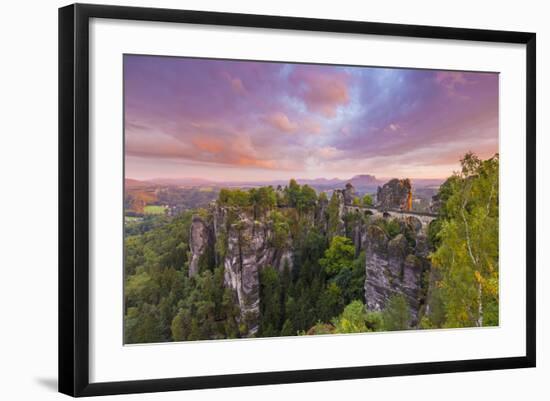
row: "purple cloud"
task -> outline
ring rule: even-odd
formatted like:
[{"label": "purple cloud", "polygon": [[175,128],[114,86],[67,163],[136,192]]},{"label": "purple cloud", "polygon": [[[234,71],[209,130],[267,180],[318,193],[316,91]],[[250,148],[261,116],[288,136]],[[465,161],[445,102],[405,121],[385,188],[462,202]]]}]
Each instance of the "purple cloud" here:
[{"label": "purple cloud", "polygon": [[197,176],[221,180],[235,178],[245,179],[331,176],[364,173],[393,176],[392,170],[409,171],[412,177],[440,177],[450,174],[463,153],[470,149],[485,157],[498,151],[498,74],[421,70],[332,66],[127,55],[124,59],[125,129],[127,176],[134,178]]}]

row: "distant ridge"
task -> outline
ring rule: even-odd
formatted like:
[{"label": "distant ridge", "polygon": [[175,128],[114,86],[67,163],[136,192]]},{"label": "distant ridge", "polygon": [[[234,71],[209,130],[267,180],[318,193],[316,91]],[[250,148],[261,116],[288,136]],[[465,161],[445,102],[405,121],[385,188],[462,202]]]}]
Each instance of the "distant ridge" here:
[{"label": "distant ridge", "polygon": [[200,178],[191,177],[187,178],[155,178],[147,181],[156,184],[164,185],[183,186],[190,186],[213,185],[220,185],[222,184],[217,182]]},{"label": "distant ridge", "polygon": [[152,184],[148,182],[129,178],[125,178],[125,187],[128,188],[145,188],[151,186]]},{"label": "distant ridge", "polygon": [[[140,180],[129,178],[124,179],[126,188],[144,188],[154,186],[205,186],[222,187],[226,186],[231,187],[244,187],[263,186],[270,185],[275,187],[279,185],[283,186],[288,184],[288,180],[250,181],[230,181],[220,182],[201,178],[190,177],[186,178],[156,178],[148,180]],[[296,181],[301,185],[307,184],[318,190],[326,190],[345,186],[346,183],[350,183],[357,189],[365,191],[372,191],[392,178],[377,179],[374,175],[368,174],[359,174],[348,179],[334,178],[320,178],[310,179],[296,178]],[[410,178],[414,186],[420,188],[438,186],[442,184],[445,179],[418,179]]]},{"label": "distant ridge", "polygon": [[377,179],[374,175],[364,174],[360,174],[362,175],[357,175],[351,178],[348,182],[350,182],[355,186],[361,186],[380,185],[384,183],[382,181]]}]

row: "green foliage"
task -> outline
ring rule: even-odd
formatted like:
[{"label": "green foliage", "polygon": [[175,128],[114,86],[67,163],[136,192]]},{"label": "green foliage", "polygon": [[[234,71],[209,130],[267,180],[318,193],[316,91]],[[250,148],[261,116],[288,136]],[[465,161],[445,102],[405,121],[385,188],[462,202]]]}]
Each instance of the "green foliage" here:
[{"label": "green foliage", "polygon": [[395,237],[402,232],[402,228],[398,220],[394,218],[383,218],[375,220],[374,224],[383,229],[387,236],[391,239]]},{"label": "green foliage", "polygon": [[254,218],[257,219],[261,216],[265,216],[266,212],[276,207],[277,205],[277,200],[276,195],[274,190],[270,185],[265,187],[253,188],[249,190],[249,198],[254,210]]},{"label": "green foliage", "polygon": [[440,238],[440,234],[443,224],[443,220],[440,216],[430,222],[428,226],[428,239],[431,246],[431,247],[435,249],[438,248],[441,243]]},{"label": "green foliage", "polygon": [[220,228],[217,233],[217,235],[215,241],[215,250],[221,261],[225,257],[227,250],[227,231],[225,227],[220,227]]},{"label": "green foliage", "polygon": [[188,309],[180,309],[174,318],[171,323],[171,329],[172,337],[174,341],[182,341],[186,340],[189,336],[191,331],[191,324],[192,320],[191,311]]},{"label": "green foliage", "polygon": [[446,181],[440,197],[446,199],[443,205],[441,215],[441,227],[436,236],[440,245],[432,255],[432,261],[435,267],[440,269],[441,279],[439,283],[446,313],[445,327],[464,327],[494,325],[498,323],[498,233],[499,215],[498,203],[499,183],[498,179],[499,167],[498,154],[484,162],[472,153],[467,153],[461,161],[462,170],[451,179]]},{"label": "green foliage", "polygon": [[342,300],[346,305],[356,299],[362,299],[364,296],[364,287],[366,276],[366,270],[365,266],[366,262],[366,256],[363,250],[358,257],[352,261],[351,268],[342,269],[334,276],[330,278],[330,281],[338,285],[338,287],[342,289]]},{"label": "green foliage", "polygon": [[372,332],[383,331],[384,329],[384,322],[383,313],[379,311],[366,311],[365,322],[368,329],[368,331],[374,331]]},{"label": "green foliage", "polygon": [[158,300],[158,283],[153,280],[147,272],[143,271],[143,272],[130,276],[126,282],[125,291],[125,295],[128,305],[136,305],[141,302],[156,303]]},{"label": "green foliage", "polygon": [[285,216],[281,213],[277,211],[273,211],[270,216],[273,226],[273,246],[277,249],[283,249],[287,244],[288,240],[290,236],[290,226]]},{"label": "green foliage", "polygon": [[180,270],[183,269],[187,261],[188,237],[192,213],[184,213],[161,226],[153,229],[139,236],[131,236],[126,238],[125,243],[125,270],[126,278],[130,275],[135,274],[138,270],[150,272],[163,267],[173,267]]},{"label": "green foliage", "polygon": [[374,203],[372,196],[368,194],[365,194],[362,199],[362,203],[363,207],[372,207]]},{"label": "green foliage", "polygon": [[215,269],[211,254],[200,261],[201,272],[197,277],[187,278],[187,262],[188,238],[191,220],[191,213],[185,213],[162,226],[151,230],[139,236],[134,236],[126,238],[125,255],[125,343],[138,343],[217,338],[230,338],[238,335],[237,319],[239,314],[232,292],[223,286],[223,268]]},{"label": "green foliage", "polygon": [[125,324],[124,336],[126,344],[161,342],[166,340],[162,335],[162,327],[161,327],[157,309],[152,305],[144,303],[137,307],[129,307],[124,320]]},{"label": "green foliage", "polygon": [[291,179],[288,186],[284,189],[287,195],[288,203],[288,207],[296,208],[300,214],[309,212],[313,211],[316,205],[317,199],[317,194],[315,190],[308,185],[301,186],[297,183],[295,179]]},{"label": "green foliage", "polygon": [[444,293],[441,288],[437,285],[430,287],[430,293],[428,294],[429,310],[422,316],[420,324],[420,328],[440,328],[444,326],[446,319],[446,315]]},{"label": "green foliage", "polygon": [[404,296],[402,295],[394,295],[389,299],[387,304],[382,313],[382,317],[384,329],[388,331],[403,330],[409,328],[410,314],[409,306]]},{"label": "green foliage", "polygon": [[222,206],[228,206],[244,208],[252,207],[255,219],[265,216],[267,212],[277,207],[289,207],[294,208],[301,214],[313,211],[317,203],[317,194],[315,190],[306,184],[301,186],[293,179],[291,179],[288,186],[284,190],[284,195],[282,196],[275,191],[272,186],[253,188],[248,190],[236,189],[221,189],[218,196],[218,204]]},{"label": "green foliage", "polygon": [[218,201],[220,205],[225,206],[246,207],[252,205],[250,193],[246,191],[239,189],[230,189],[222,188],[218,196]]},{"label": "green foliage", "polygon": [[277,336],[281,329],[284,310],[281,301],[282,291],[280,278],[277,270],[269,266],[260,271],[260,312],[259,335],[264,337]]},{"label": "green foliage", "polygon": [[366,313],[364,304],[361,301],[357,300],[346,306],[342,314],[333,320],[333,325],[334,323],[336,333],[360,333],[369,331],[369,330],[366,324]]},{"label": "green foliage", "polygon": [[165,211],[167,210],[165,206],[155,205],[148,205],[144,207],[144,214],[147,215],[163,215],[167,212]]},{"label": "green foliage", "polygon": [[[199,261],[199,274],[188,278],[189,236],[192,212],[175,216],[151,216],[127,220],[125,228],[125,295],[124,339],[126,343],[201,340],[250,336],[249,329],[258,324],[258,336],[287,336],[301,334],[349,333],[409,329],[411,322],[410,307],[406,298],[400,294],[390,297],[383,311],[367,311],[363,305],[366,257],[365,252],[359,254],[349,237],[355,236],[357,225],[366,224],[372,234],[391,239],[402,233],[412,250],[416,245],[416,231],[402,220],[369,218],[360,213],[340,214],[341,193],[334,191],[329,202],[325,193],[316,194],[315,190],[292,179],[286,188],[222,189],[218,196],[219,205],[226,206],[227,220],[218,227],[215,244],[211,243]],[[419,299],[422,305],[418,327],[425,328],[498,325],[498,157],[483,161],[468,153],[462,161],[462,170],[441,185],[439,197],[442,202],[439,217],[428,226],[429,245],[435,249],[430,256],[434,269],[423,271],[423,284]],[[240,232],[238,223],[253,217],[257,220],[252,230],[265,229],[277,262],[289,249],[293,257],[279,270],[269,266],[259,266],[259,315],[252,313],[241,315],[235,292],[224,284],[224,259],[228,253],[228,230],[237,230],[243,241],[245,232]],[[327,202],[326,215],[328,230],[316,225],[320,202]],[[353,205],[372,206],[372,196],[353,199]],[[212,214],[206,209],[194,210],[207,222],[212,222]],[[407,263],[416,263],[421,270],[425,261],[408,259]],[[369,224],[382,228],[383,233]]]},{"label": "green foliage", "polygon": [[146,215],[142,217],[135,217],[125,216],[124,231],[126,239],[131,236],[140,235],[145,233],[155,228],[161,227],[169,222],[169,218],[163,214],[164,215]]},{"label": "green foliage", "polygon": [[352,268],[352,264],[355,254],[355,248],[351,240],[345,237],[335,236],[332,240],[329,248],[325,252],[324,258],[320,259],[319,263],[324,269],[329,276],[335,276],[343,270],[347,270]]},{"label": "green foliage", "polygon": [[363,220],[363,215],[360,211],[356,210],[351,212],[345,213],[342,217],[344,224],[344,229],[346,237],[353,239],[357,226],[360,225]]},{"label": "green foliage", "polygon": [[328,214],[328,235],[329,239],[339,234],[340,229],[341,225],[340,216],[340,199],[336,192],[333,192],[332,196],[329,203],[327,210]]},{"label": "green foliage", "polygon": [[280,335],[281,336],[293,336],[297,334],[292,322],[292,320],[288,319],[286,319],[281,330]]},{"label": "green foliage", "polygon": [[319,319],[323,321],[330,321],[331,318],[338,315],[345,305],[342,290],[335,282],[331,282],[324,290],[318,301],[316,309],[317,309]]},{"label": "green foliage", "polygon": [[286,193],[288,194],[289,206],[292,207],[296,207],[300,194],[300,190],[301,190],[300,186],[295,179],[291,179],[287,188],[286,189]]},{"label": "green foliage", "polygon": [[315,190],[306,184],[302,186],[299,196],[297,200],[296,207],[300,213],[313,211],[316,205],[317,201],[317,195]]},{"label": "green foliage", "polygon": [[240,316],[238,309],[235,305],[232,293],[223,286],[223,268],[217,268],[212,272],[208,270],[192,278],[185,297],[178,301],[178,310],[170,324],[172,338],[177,341],[188,340],[199,340],[221,338],[233,338],[238,336],[238,327],[236,319]]}]

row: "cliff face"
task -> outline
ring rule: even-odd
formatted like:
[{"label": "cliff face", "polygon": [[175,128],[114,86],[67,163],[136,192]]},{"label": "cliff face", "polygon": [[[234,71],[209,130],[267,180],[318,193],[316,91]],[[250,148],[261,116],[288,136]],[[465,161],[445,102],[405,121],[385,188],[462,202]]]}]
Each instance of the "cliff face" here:
[{"label": "cliff face", "polygon": [[[274,242],[273,222],[267,214],[259,221],[255,221],[251,212],[230,208],[212,206],[208,213],[212,216],[210,225],[206,224],[203,219],[193,217],[191,233],[191,256],[189,268],[189,275],[197,274],[198,268],[198,260],[203,257],[207,248],[215,249],[215,260],[224,267],[224,284],[235,292],[241,315],[241,321],[247,324],[249,335],[254,334],[258,328],[260,287],[259,282],[259,272],[269,265],[282,271],[285,267],[292,268],[293,258],[289,240],[287,244],[277,247]],[[210,230],[214,232],[213,237],[205,234]],[[216,244],[208,243],[214,240]]]},{"label": "cliff face", "polygon": [[[398,219],[402,228],[400,233],[391,239],[381,226],[375,223],[368,226],[366,238],[366,263],[365,302],[369,310],[378,311],[383,310],[392,296],[397,295],[403,295],[408,302],[411,318],[411,326],[417,325],[420,307],[423,302],[422,279],[424,270],[430,267],[427,258],[427,245],[425,233],[421,223],[410,218]],[[405,237],[404,232],[409,236],[409,240]]]},{"label": "cliff face", "polygon": [[412,189],[411,183],[409,179],[392,179],[381,187],[378,187],[377,194],[377,206],[382,210],[400,209],[405,208],[407,204],[408,196]]},{"label": "cliff face", "polygon": [[[365,266],[366,271],[365,290],[365,303],[368,310],[379,311],[385,308],[390,298],[395,295],[404,295],[409,305],[411,319],[410,323],[412,327],[418,323],[420,310],[425,301],[425,291],[422,280],[424,272],[429,271],[431,267],[428,257],[430,251],[427,238],[427,223],[414,216],[394,214],[390,216],[382,212],[377,213],[354,206],[346,202],[345,191],[337,194],[340,201],[339,217],[342,227],[338,235],[345,235],[352,240],[356,248],[356,255],[365,250],[366,261]],[[408,193],[411,189],[409,180],[392,180],[383,187],[382,194],[383,204],[387,206],[381,210],[393,209],[402,200],[406,201]],[[388,233],[387,224],[397,225],[399,234]]]},{"label": "cliff face", "polygon": [[269,265],[283,271],[285,263],[292,269],[292,255],[289,249],[277,249],[273,244],[273,229],[270,221],[264,222],[254,221],[245,214],[241,214],[236,222],[230,225],[227,235],[227,251],[223,260],[225,285],[236,292],[242,318],[247,325],[250,334],[254,334],[258,328],[260,294],[259,281],[259,271]]},{"label": "cliff face", "polygon": [[350,204],[351,206],[356,195],[356,193],[355,189],[351,183],[347,183],[344,190],[343,191],[344,204],[349,206]]},{"label": "cliff face", "polygon": [[189,277],[193,276],[199,272],[199,263],[201,258],[205,256],[205,253],[209,244],[209,236],[208,227],[205,221],[200,216],[193,216],[191,225],[189,239],[190,237],[190,250],[191,256],[189,266]]},{"label": "cliff face", "polygon": [[[399,294],[404,295],[409,305],[412,326],[417,324],[426,293],[422,283],[423,273],[431,269],[427,258],[429,251],[426,232],[428,226],[412,215],[398,215],[390,216],[386,213],[378,212],[351,205],[350,199],[354,191],[349,185],[345,190],[335,191],[330,202],[325,199],[319,200],[312,215],[302,216],[305,224],[328,236],[346,236],[354,242],[357,257],[364,250],[366,277],[364,288],[364,296],[367,309],[375,311],[383,310],[392,296]],[[205,258],[208,252],[214,252],[215,265],[224,267],[224,285],[234,291],[240,310],[241,322],[246,324],[250,336],[258,331],[260,297],[259,272],[267,266],[271,266],[281,271],[287,266],[292,270],[294,255],[293,242],[290,234],[277,238],[275,216],[279,211],[269,211],[254,220],[252,212],[241,208],[212,205],[208,212],[208,218],[194,217],[191,226],[189,275],[194,275],[199,271],[201,258]],[[393,204],[404,192],[405,198],[410,189],[407,185],[408,180],[396,186],[402,189],[397,195],[386,198]],[[397,187],[391,183],[390,188]]]}]

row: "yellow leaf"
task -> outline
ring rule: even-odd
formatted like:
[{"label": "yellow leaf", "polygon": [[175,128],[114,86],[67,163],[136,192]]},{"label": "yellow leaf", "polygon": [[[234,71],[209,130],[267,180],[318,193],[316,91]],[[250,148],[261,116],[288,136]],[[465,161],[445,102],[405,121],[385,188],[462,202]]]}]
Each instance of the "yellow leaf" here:
[{"label": "yellow leaf", "polygon": [[475,277],[477,282],[480,283],[483,281],[482,277],[479,271],[476,270],[474,273]]}]

